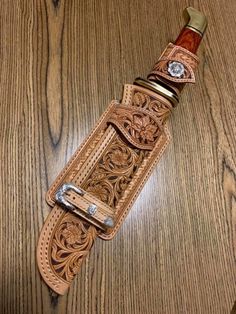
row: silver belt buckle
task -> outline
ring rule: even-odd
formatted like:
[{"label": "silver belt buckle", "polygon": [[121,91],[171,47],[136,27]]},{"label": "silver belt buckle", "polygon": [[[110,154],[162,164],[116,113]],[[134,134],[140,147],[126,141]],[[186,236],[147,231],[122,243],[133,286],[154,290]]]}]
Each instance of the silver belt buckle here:
[{"label": "silver belt buckle", "polygon": [[[55,199],[57,203],[61,205],[65,208],[74,212],[78,215],[80,216],[81,215],[77,212],[75,207],[69,202],[65,199],[65,196],[68,191],[73,191],[79,195],[84,197],[85,193],[82,189],[81,189],[77,187],[72,183],[64,183],[58,190],[55,195]],[[103,222],[101,223],[107,227],[112,228],[114,225],[114,221],[112,217],[108,216],[107,216]],[[90,204],[87,209],[87,214],[90,216],[94,216],[97,210],[97,205],[94,204]]]},{"label": "silver belt buckle", "polygon": [[55,195],[55,198],[56,202],[62,205],[68,209],[73,211],[75,208],[71,203],[66,200],[64,195],[69,191],[73,191],[78,194],[82,196],[85,194],[81,189],[77,187],[72,183],[64,183],[58,190]]}]

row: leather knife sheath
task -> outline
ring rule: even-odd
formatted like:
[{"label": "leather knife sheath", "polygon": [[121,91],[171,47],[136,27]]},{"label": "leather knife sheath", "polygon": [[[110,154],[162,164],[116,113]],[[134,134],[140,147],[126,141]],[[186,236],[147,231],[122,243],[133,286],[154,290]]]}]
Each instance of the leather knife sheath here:
[{"label": "leather knife sheath", "polygon": [[[178,102],[179,95],[185,83],[195,83],[195,71],[199,61],[195,53],[185,47],[182,41],[181,45],[169,43],[146,80],[137,78],[134,84],[128,84],[124,86],[123,97],[121,101],[112,100],[91,132],[71,158],[69,162],[57,177],[47,193],[46,199],[51,209],[42,229],[39,239],[37,253],[37,258],[39,270],[44,280],[50,288],[59,294],[63,294],[66,292],[97,237],[106,240],[111,240],[116,234],[138,195],[155,166],[164,152],[170,140],[170,135],[167,123],[169,116]],[[189,27],[189,29],[195,37],[197,32]]]}]

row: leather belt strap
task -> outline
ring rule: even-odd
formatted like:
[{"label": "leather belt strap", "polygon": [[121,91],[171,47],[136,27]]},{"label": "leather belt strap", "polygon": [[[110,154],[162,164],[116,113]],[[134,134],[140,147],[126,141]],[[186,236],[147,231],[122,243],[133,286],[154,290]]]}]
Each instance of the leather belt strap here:
[{"label": "leather belt strap", "polygon": [[109,227],[113,227],[115,214],[114,210],[91,194],[84,190],[75,186],[74,184],[70,183],[66,183],[60,188],[56,194],[56,201],[63,206],[70,210],[77,215],[87,220],[92,224],[99,228],[106,230]]},{"label": "leather belt strap", "polygon": [[[151,72],[148,77],[148,79],[152,79],[163,78],[171,82],[178,83],[195,83],[195,75],[194,73],[199,63],[199,59],[196,55],[185,49],[179,46],[169,43],[167,47],[161,56],[158,61],[154,66]],[[174,64],[176,63],[182,65],[183,69],[183,72],[181,76],[171,76],[171,68],[168,67],[170,63]]]}]

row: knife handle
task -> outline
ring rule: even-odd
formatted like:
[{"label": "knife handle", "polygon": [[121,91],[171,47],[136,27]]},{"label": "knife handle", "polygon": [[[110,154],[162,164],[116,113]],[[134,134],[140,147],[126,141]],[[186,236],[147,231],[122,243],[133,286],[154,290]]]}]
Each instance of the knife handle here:
[{"label": "knife handle", "polygon": [[187,22],[174,43],[169,43],[159,59],[152,69],[152,70],[147,77],[147,80],[140,78],[135,79],[135,84],[148,88],[169,99],[175,107],[179,101],[180,94],[187,82],[188,83],[195,83],[195,77],[194,73],[199,62],[196,52],[200,44],[205,31],[207,27],[207,19],[205,15],[192,7],[187,7],[183,13]]},{"label": "knife handle", "polygon": [[185,27],[183,28],[175,42],[175,45],[181,46],[181,47],[186,49],[193,53],[196,53],[198,48],[200,44],[204,33],[207,27],[207,20],[204,14],[191,7],[189,7],[184,10],[183,14],[185,19],[187,23]]},{"label": "knife handle", "polygon": [[193,53],[196,53],[202,39],[202,36],[198,33],[197,32],[186,27],[184,27],[181,32],[176,41],[175,40],[175,45],[181,46],[181,47],[186,49]]}]

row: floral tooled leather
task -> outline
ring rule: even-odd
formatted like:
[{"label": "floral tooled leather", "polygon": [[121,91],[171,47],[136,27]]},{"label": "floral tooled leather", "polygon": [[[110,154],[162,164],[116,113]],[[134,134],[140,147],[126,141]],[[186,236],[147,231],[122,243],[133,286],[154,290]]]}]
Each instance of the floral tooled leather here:
[{"label": "floral tooled leather", "polygon": [[[169,136],[165,122],[171,111],[172,107],[170,102],[159,95],[138,86],[126,84],[122,103],[112,102],[88,138],[75,154],[49,190],[47,198],[48,202],[53,208],[43,227],[38,244],[37,257],[40,272],[48,285],[59,294],[64,294],[91,248],[97,236],[106,240],[112,239],[117,232],[138,194],[167,145],[169,141]],[[72,182],[114,209],[115,217],[115,226],[105,231],[93,226],[83,219],[55,204],[55,194],[58,188],[65,182]],[[120,120],[134,139],[140,141],[133,145],[120,132],[115,129],[110,121],[114,114],[118,114]],[[153,144],[153,149],[139,148],[137,144],[144,145]]]},{"label": "floral tooled leather", "polygon": [[120,137],[118,134],[110,144],[107,150],[103,156],[101,156],[91,174],[87,179],[82,188],[97,197],[107,204],[115,209],[126,189],[131,182],[139,167],[149,152],[138,149],[129,147]]},{"label": "floral tooled leather", "polygon": [[164,98],[160,97],[152,97],[149,95],[139,91],[140,90],[135,90],[133,94],[132,99],[131,105],[138,108],[142,108],[152,112],[155,116],[160,122],[162,126],[171,113],[172,107],[171,103],[168,101],[164,101]]},{"label": "floral tooled leather", "polygon": [[133,106],[122,105],[118,105],[115,109],[108,121],[108,123],[114,124],[122,133],[131,144],[138,148],[151,150],[154,146],[156,141],[160,135],[162,130],[162,125],[158,118],[152,112],[145,109]]},{"label": "floral tooled leather", "polygon": [[[195,83],[195,76],[194,72],[199,62],[198,57],[194,54],[183,48],[179,46],[169,43],[167,47],[162,55],[158,61],[154,66],[150,74],[149,73],[148,79],[157,79],[158,77],[162,77],[170,81],[177,83]],[[169,73],[168,68],[171,62],[180,62],[184,67],[184,71],[181,77],[174,77]]]},{"label": "floral tooled leather", "polygon": [[52,240],[51,253],[52,262],[54,271],[56,272],[58,276],[68,282],[71,282],[78,271],[80,267],[84,257],[87,255],[93,244],[94,238],[97,233],[95,227],[70,214],[71,213],[66,213],[57,228],[54,235]]},{"label": "floral tooled leather", "polygon": [[47,218],[47,219],[40,234],[37,252],[37,256],[38,266],[41,274],[48,286],[57,293],[62,295],[66,292],[79,269],[82,262],[89,252],[97,235],[97,229],[93,226],[69,212],[56,205],[52,210]]},{"label": "floral tooled leather", "polygon": [[[76,152],[74,156],[56,180],[48,192],[47,196],[47,200],[50,206],[54,206],[55,203],[54,196],[58,188],[65,182],[72,182],[77,186],[81,187],[88,192],[92,194],[103,202],[117,210],[116,223],[114,228],[110,229],[106,232],[99,232],[99,237],[106,239],[111,239],[116,233],[119,228],[123,213],[130,207],[129,203],[137,192],[147,176],[149,166],[152,166],[166,146],[169,141],[168,131],[165,123],[171,112],[172,108],[170,101],[155,93],[139,86],[131,85],[125,85],[123,98],[121,103],[113,100],[98,124],[94,129],[91,136],[87,139],[80,150]],[[152,150],[141,149],[129,144],[122,134],[114,129],[108,122],[113,113],[121,104],[129,108],[132,107],[136,110],[143,109],[149,112],[157,118],[160,123],[162,131],[155,144]],[[99,150],[101,152],[96,156],[96,155]],[[141,155],[145,151],[145,155]]]}]

